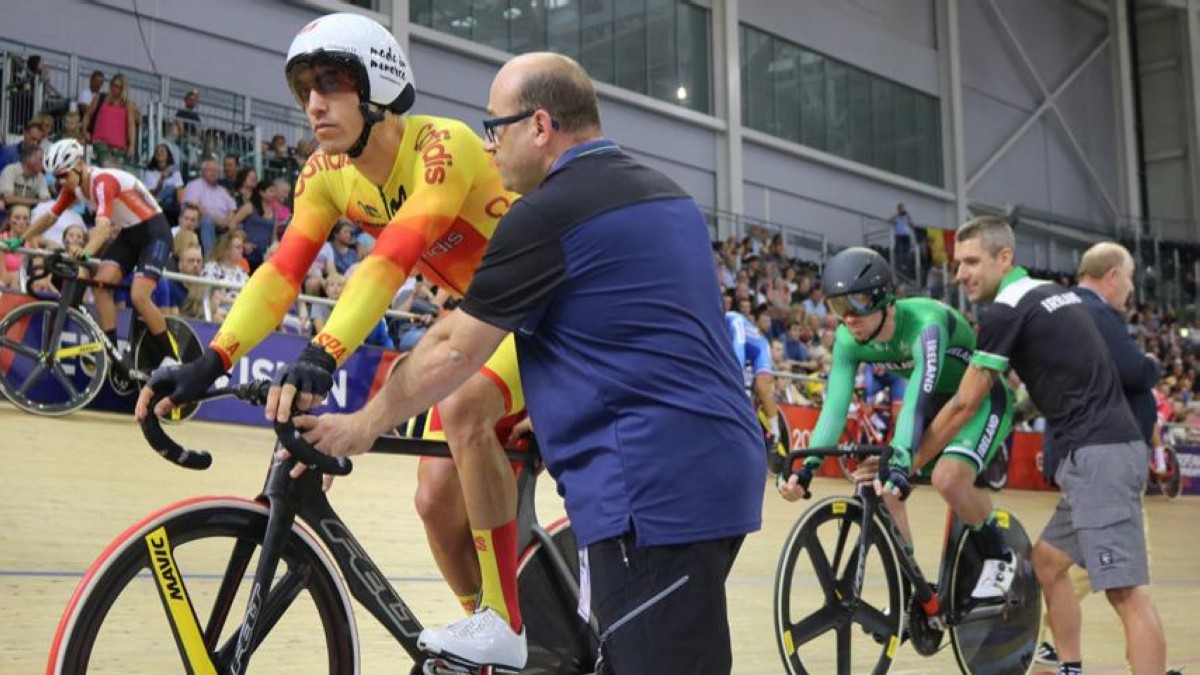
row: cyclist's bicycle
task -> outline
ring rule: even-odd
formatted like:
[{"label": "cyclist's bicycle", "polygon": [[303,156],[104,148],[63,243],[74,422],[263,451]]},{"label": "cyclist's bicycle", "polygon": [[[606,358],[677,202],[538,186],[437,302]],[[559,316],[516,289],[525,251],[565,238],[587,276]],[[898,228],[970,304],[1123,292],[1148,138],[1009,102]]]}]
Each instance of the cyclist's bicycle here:
[{"label": "cyclist's bicycle", "polygon": [[[955,515],[948,516],[937,584],[928,583],[891,516],[870,484],[862,483],[852,497],[829,497],[810,506],[793,526],[781,553],[775,583],[774,617],[777,641],[786,672],[792,675],[835,672],[841,675],[888,672],[901,642],[910,641],[917,653],[928,657],[941,649],[946,631],[961,672],[976,675],[1016,675],[1026,673],[1032,662],[1040,627],[1041,593],[1030,562],[1031,541],[1013,513],[999,509],[996,518],[1007,543],[1019,556],[1018,571],[1006,598],[980,601],[970,598],[984,559],[969,531]],[[791,452],[787,464],[797,468],[806,456],[849,454],[861,460],[884,453],[885,447],[850,444]]]},{"label": "cyclist's bicycle", "polygon": [[[79,277],[80,269],[97,267],[97,262],[77,260],[61,252],[35,249],[17,249],[20,254],[44,256],[43,265],[29,280],[52,276],[63,283],[58,299],[31,302],[18,306],[0,320],[0,393],[23,411],[46,416],[65,415],[85,407],[98,395],[111,369],[117,377],[112,378],[114,392],[123,395],[136,391],[158,364],[158,350],[152,347],[147,330],[134,311],[130,312],[130,342],[132,346],[133,370],[128,370],[122,360],[119,347],[111,342],[87,311],[73,306],[72,302],[89,282]],[[196,331],[181,318],[166,316],[168,332],[183,363],[199,358],[203,348]],[[190,404],[173,413],[171,420],[188,419],[195,413],[199,404]]]},{"label": "cyclist's bicycle", "polygon": [[[197,497],[168,506],[127,529],[98,558],[79,583],[61,619],[50,653],[47,673],[134,672],[245,673],[251,657],[271,663],[295,658],[295,651],[303,652],[302,668],[341,675],[360,672],[360,645],[351,600],[356,598],[410,655],[413,673],[472,672],[432,658],[416,647],[422,624],[333,509],[321,488],[321,474],[346,475],[352,468],[350,460],[325,456],[306,444],[291,423],[276,425],[276,435],[292,455],[288,460],[271,462],[262,492],[257,498]],[[535,449],[505,451],[518,466],[519,590],[529,649],[526,673],[591,673],[599,650],[596,626],[579,618],[578,552],[573,531],[565,518],[545,528],[537,524],[533,496],[541,459]],[[185,468],[204,469],[212,462],[207,453],[184,449],[167,436],[152,413],[142,424],[144,436],[160,455]],[[447,444],[438,441],[382,437],[373,446],[373,452],[450,457]],[[270,382],[265,381],[209,392],[205,398],[231,395],[255,405],[263,405]],[[298,480],[290,479],[289,470],[298,462],[310,467]]]}]

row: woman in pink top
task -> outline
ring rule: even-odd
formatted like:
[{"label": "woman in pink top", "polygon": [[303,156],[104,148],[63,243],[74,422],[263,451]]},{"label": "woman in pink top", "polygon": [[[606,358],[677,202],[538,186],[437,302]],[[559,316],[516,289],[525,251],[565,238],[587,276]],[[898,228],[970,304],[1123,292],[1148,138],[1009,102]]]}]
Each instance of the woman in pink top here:
[{"label": "woman in pink top", "polygon": [[125,75],[118,73],[112,77],[107,95],[94,97],[85,114],[84,128],[89,130],[91,142],[95,150],[97,163],[106,164],[110,154],[116,155],[125,154],[131,162],[135,157],[137,134],[137,121],[138,113],[136,105],[127,95]]},{"label": "woman in pink top", "polygon": [[[24,235],[30,223],[30,211],[28,207],[23,205],[13,205],[8,210],[7,217],[0,230],[5,238],[19,237]],[[20,270],[22,263],[22,255],[7,251],[3,256],[3,265],[0,269],[0,288],[16,289],[18,285]]]}]

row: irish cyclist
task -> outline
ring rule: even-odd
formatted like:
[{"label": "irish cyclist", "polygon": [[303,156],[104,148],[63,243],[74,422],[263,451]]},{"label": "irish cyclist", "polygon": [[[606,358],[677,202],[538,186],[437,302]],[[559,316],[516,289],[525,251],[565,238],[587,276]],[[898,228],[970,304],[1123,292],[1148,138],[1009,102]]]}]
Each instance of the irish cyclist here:
[{"label": "irish cyclist", "polygon": [[[163,314],[153,301],[152,294],[170,255],[172,243],[170,226],[157,202],[140,180],[123,170],[93,167],[84,162],[84,148],[78,141],[68,138],[52,144],[44,159],[44,170],[56,178],[60,191],[52,207],[34,223],[21,239],[8,240],[9,248],[16,248],[47,230],[71,206],[81,202],[96,214],[95,225],[90,231],[81,255],[98,256],[103,262],[93,280],[101,285],[93,287],[98,324],[112,343],[117,344],[117,314],[112,287],[132,272],[131,303],[143,321],[161,362],[178,363],[179,351],[169,335]],[[118,395],[133,391],[132,358],[127,354],[110,372],[110,382]]]},{"label": "irish cyclist", "polygon": [[[972,595],[977,598],[997,598],[1007,593],[1014,575],[1016,560],[996,525],[989,496],[974,487],[975,476],[991,462],[1011,426],[1011,394],[1000,377],[995,380],[988,401],[943,450],[917,454],[925,427],[956,391],[975,347],[975,331],[960,313],[939,301],[926,298],[894,299],[892,270],[882,256],[872,250],[858,247],[844,250],[828,260],[823,277],[827,307],[843,321],[835,335],[826,399],[809,445],[820,447],[834,445],[842,434],[858,367],[864,363],[883,367],[909,380],[890,445],[890,457],[880,458],[879,473],[883,496],[911,547],[912,538],[903,501],[911,491],[909,474],[941,455],[932,473],[932,484],[954,510],[979,536],[986,560]],[[779,492],[790,501],[809,496],[808,487],[823,458],[809,458],[799,471],[778,479]]]},{"label": "irish cyclist", "polygon": [[746,369],[748,365],[753,371],[753,390],[758,402],[756,411],[760,416],[760,424],[766,419],[766,435],[765,442],[769,460],[777,464],[784,453],[781,444],[777,405],[774,397],[775,383],[769,343],[750,319],[741,313],[730,311],[725,313],[726,324],[730,337],[734,354],[740,368]]},{"label": "irish cyclist", "polygon": [[[291,43],[285,70],[289,87],[306,113],[320,147],[303,168],[296,185],[294,217],[274,256],[254,273],[202,358],[192,365],[157,373],[151,387],[169,394],[154,410],[159,415],[203,392],[277,325],[297,296],[312,261],[340,217],[346,217],[378,239],[347,284],[326,324],[294,363],[279,371],[267,405],[268,419],[287,420],[294,402],[304,409],[322,400],[332,386],[332,373],[359,346],[381,318],[396,290],[414,270],[454,296],[465,293],[496,226],[517,195],[505,191],[481,139],[465,124],[451,119],[407,114],[416,96],[410,63],[389,31],[368,18],[346,13],[324,16],[303,27]],[[435,557],[450,586],[473,615],[447,630],[426,630],[421,637],[422,647],[461,662],[517,670],[526,662],[525,636],[516,591],[516,481],[495,434],[496,423],[523,411],[524,404],[511,335],[481,371],[427,415],[429,431],[443,431],[456,460],[427,460],[420,465],[417,501]],[[139,399],[137,417],[146,415],[153,388],[147,386]],[[476,639],[456,639],[464,631]]]}]

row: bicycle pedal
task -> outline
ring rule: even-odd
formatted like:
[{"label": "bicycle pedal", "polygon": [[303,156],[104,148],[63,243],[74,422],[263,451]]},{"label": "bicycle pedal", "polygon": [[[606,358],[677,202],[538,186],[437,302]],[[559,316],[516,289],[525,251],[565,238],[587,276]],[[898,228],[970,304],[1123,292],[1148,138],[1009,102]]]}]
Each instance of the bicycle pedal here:
[{"label": "bicycle pedal", "polygon": [[441,657],[428,659],[423,665],[423,675],[517,675],[518,670],[489,665],[467,664],[455,662]]}]

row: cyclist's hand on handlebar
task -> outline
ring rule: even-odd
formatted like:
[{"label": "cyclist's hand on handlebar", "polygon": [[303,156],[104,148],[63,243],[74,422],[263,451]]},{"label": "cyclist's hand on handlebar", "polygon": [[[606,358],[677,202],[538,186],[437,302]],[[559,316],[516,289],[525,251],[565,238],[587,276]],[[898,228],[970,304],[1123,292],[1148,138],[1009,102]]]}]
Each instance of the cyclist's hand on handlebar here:
[{"label": "cyclist's hand on handlebar", "polygon": [[510,446],[523,436],[529,435],[534,433],[532,421],[531,417],[527,415],[513,426],[506,442]]},{"label": "cyclist's hand on handlebar", "polygon": [[199,359],[185,364],[165,367],[156,370],[147,384],[141,389],[135,409],[135,417],[140,423],[149,412],[149,405],[156,392],[165,393],[166,397],[155,404],[154,415],[165,416],[174,408],[194,401],[225,373],[224,363],[220,355],[213,349],[207,347]]},{"label": "cyclist's hand on handlebar", "polygon": [[811,497],[811,491],[809,490],[815,471],[820,465],[813,466],[807,462],[797,471],[779,474],[777,481],[777,489],[782,497],[789,502],[793,502]]},{"label": "cyclist's hand on handlebar", "polygon": [[[347,457],[364,453],[370,450],[376,438],[375,434],[370,433],[369,426],[361,417],[360,413],[347,414],[301,415],[292,420],[297,429],[301,430],[304,439],[322,453],[335,457]],[[298,463],[291,471],[292,478],[298,478],[306,468]],[[285,453],[279,457],[288,457]]]},{"label": "cyclist's hand on handlebar", "polygon": [[908,478],[911,465],[911,455],[908,451],[892,448],[879,457],[879,471],[874,482],[876,494],[882,496],[886,491],[904,501],[911,494],[912,488]]},{"label": "cyclist's hand on handlebar", "polygon": [[269,392],[265,408],[265,416],[267,420],[285,422],[290,418],[293,407],[299,410],[307,410],[320,404],[332,388],[332,375],[337,367],[336,360],[321,346],[310,343],[305,348],[295,363],[284,366],[277,372]]},{"label": "cyclist's hand on handlebar", "polygon": [[868,482],[873,482],[879,473],[879,459],[876,455],[860,460],[853,473],[854,478],[858,483]]}]

